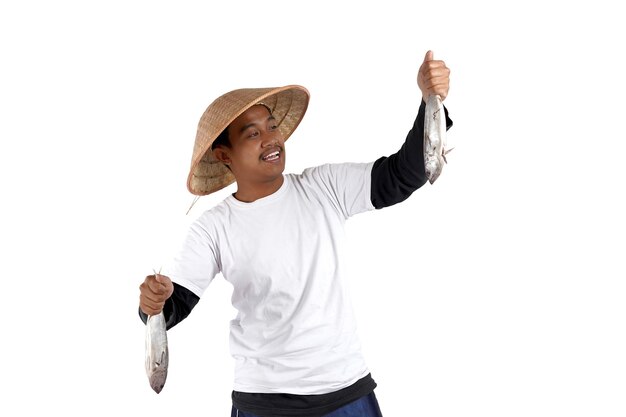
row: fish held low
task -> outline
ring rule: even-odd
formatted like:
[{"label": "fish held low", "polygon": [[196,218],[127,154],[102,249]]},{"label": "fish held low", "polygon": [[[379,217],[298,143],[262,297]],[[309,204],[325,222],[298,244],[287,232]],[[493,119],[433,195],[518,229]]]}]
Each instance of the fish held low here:
[{"label": "fish held low", "polygon": [[148,317],[146,325],[146,350],[145,365],[146,371],[149,381],[151,387],[157,394],[161,392],[165,384],[168,370],[169,356],[165,318],[163,312]]}]

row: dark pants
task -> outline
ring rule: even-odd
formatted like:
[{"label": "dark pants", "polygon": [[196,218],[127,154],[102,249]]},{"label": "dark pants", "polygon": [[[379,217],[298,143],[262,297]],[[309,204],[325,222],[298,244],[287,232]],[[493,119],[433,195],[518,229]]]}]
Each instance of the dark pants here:
[{"label": "dark pants", "polygon": [[[382,417],[382,415],[375,394],[372,392],[371,394],[367,395],[332,412],[323,416],[324,417]],[[260,417],[256,415],[240,411],[233,407],[231,413],[231,417]]]}]

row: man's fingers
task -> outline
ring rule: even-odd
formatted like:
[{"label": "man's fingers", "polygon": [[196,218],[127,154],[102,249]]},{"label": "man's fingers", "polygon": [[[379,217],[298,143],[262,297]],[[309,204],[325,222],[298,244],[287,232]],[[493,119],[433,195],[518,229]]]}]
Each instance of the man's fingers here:
[{"label": "man's fingers", "polygon": [[445,61],[441,60],[432,60],[430,61],[424,62],[421,69],[423,73],[427,73],[435,71],[444,70],[449,70],[446,66]]},{"label": "man's fingers", "polygon": [[165,293],[155,293],[151,291],[142,291],[139,297],[143,297],[145,299],[155,303],[164,303],[166,299]]},{"label": "man's fingers", "polygon": [[448,85],[449,83],[449,79],[448,77],[444,75],[445,76],[435,76],[423,79],[423,84],[425,88],[431,88],[435,86],[442,85]]},{"label": "man's fingers", "polygon": [[158,274],[155,275],[155,280],[163,285],[168,290],[172,288],[173,286],[172,282],[170,278],[164,275]]},{"label": "man's fingers", "polygon": [[139,286],[140,290],[140,308],[146,315],[155,315],[161,312],[165,304],[166,299],[173,293],[173,282],[165,275],[156,274],[147,276],[142,284]]},{"label": "man's fingers", "polygon": [[140,296],[140,308],[145,314],[152,315],[158,314],[163,308],[164,304],[163,302],[159,303],[151,300],[144,296]]},{"label": "man's fingers", "polygon": [[424,82],[422,91],[426,97],[430,95],[439,95],[442,100],[446,98],[449,88],[449,79],[442,77],[434,78]]},{"label": "man's fingers", "polygon": [[429,87],[433,85],[444,83],[448,83],[449,81],[450,70],[445,66],[439,66],[423,71],[421,75],[421,81],[423,82],[424,86]]},{"label": "man's fingers", "polygon": [[155,276],[149,276],[146,281],[148,286],[149,290],[156,294],[163,294],[167,292],[167,286],[165,283],[159,282]]},{"label": "man's fingers", "polygon": [[433,52],[430,50],[428,50],[425,55],[423,63],[424,62],[425,62],[433,60]]}]

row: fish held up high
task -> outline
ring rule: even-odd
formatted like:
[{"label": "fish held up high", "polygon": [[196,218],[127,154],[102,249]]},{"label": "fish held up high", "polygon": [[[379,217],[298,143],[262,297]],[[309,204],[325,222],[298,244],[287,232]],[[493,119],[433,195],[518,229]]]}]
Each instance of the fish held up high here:
[{"label": "fish held up high", "polygon": [[446,148],[446,121],[442,101],[439,95],[430,95],[426,101],[425,112],[424,137],[424,158],[426,175],[430,183],[433,184],[441,174],[444,164],[447,163],[446,154],[452,150]]}]

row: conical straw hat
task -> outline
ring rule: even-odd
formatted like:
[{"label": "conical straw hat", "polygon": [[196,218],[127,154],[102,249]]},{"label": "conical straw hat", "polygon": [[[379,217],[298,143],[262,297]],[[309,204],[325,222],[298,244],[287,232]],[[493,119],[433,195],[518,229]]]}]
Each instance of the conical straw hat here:
[{"label": "conical straw hat", "polygon": [[190,170],[187,181],[187,188],[193,194],[199,196],[206,195],[219,190],[229,185],[235,181],[234,174],[212,155],[211,146],[223,130],[239,116],[252,106],[261,102],[268,107],[278,123],[278,127],[286,140],[291,135],[298,125],[306,112],[309,100],[309,93],[306,88],[296,85],[289,85],[284,87],[270,88],[251,88],[234,90],[223,95],[210,104],[200,119],[194,146]]}]

